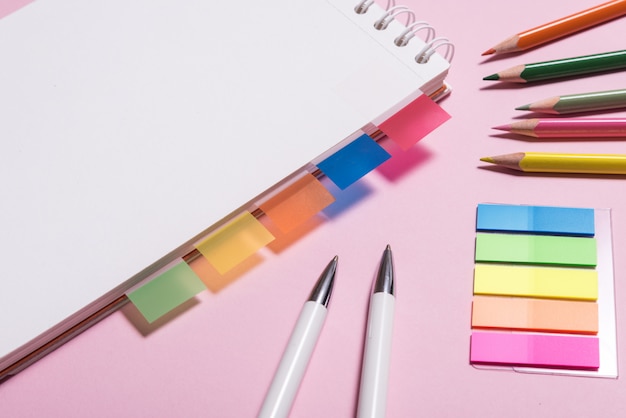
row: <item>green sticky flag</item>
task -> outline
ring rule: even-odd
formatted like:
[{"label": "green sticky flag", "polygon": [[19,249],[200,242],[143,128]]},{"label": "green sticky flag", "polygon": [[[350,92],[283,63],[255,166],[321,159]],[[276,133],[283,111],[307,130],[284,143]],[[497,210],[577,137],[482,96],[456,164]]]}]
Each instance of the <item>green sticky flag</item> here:
[{"label": "green sticky flag", "polygon": [[142,286],[130,292],[127,296],[142,314],[149,323],[151,323],[173,309],[202,291],[206,289],[205,285],[188,265],[185,261],[181,262]]},{"label": "green sticky flag", "polygon": [[580,237],[532,235],[515,234],[477,233],[476,238],[475,262],[497,262],[578,266],[595,267],[597,262],[596,240],[594,238]]}]

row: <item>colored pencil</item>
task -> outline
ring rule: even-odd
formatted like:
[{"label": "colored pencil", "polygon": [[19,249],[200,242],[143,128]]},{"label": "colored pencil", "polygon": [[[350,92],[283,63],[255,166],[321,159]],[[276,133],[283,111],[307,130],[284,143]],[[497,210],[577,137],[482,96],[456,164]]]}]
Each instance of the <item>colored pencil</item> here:
[{"label": "colored pencil", "polygon": [[483,78],[485,80],[496,80],[508,82],[524,83],[566,77],[571,76],[596,73],[606,71],[622,69],[626,69],[626,50],[609,52],[591,55],[566,58],[549,61],[518,65]]},{"label": "colored pencil", "polygon": [[516,110],[525,110],[539,113],[554,114],[568,114],[582,112],[586,112],[615,109],[622,108],[626,108],[626,89],[614,90],[556,96],[541,100],[525,105],[517,107]]},{"label": "colored pencil", "polygon": [[565,154],[551,153],[519,152],[517,153],[481,158],[481,161],[516,170],[526,172],[561,173],[602,174],[616,174],[621,175],[626,174],[626,154]]},{"label": "colored pencil", "polygon": [[626,14],[626,0],[613,0],[585,10],[525,31],[517,34],[501,42],[481,55],[499,54],[504,53],[517,52],[532,48],[554,40],[622,16]]},{"label": "colored pencil", "polygon": [[626,137],[626,118],[577,118],[555,119],[542,119],[533,118],[513,122],[509,124],[497,126],[492,129],[500,130],[537,138],[613,138]]}]

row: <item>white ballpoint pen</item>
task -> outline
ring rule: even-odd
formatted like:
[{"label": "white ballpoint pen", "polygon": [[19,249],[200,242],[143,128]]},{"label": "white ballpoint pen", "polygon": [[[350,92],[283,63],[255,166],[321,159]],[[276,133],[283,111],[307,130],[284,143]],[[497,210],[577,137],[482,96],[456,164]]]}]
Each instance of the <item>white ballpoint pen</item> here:
[{"label": "white ballpoint pen", "polygon": [[392,255],[389,244],[384,251],[374,285],[370,302],[365,345],[363,359],[357,414],[358,418],[373,417],[385,417],[392,335],[395,303],[394,274]]},{"label": "white ballpoint pen", "polygon": [[327,313],[327,309],[331,294],[338,261],[338,257],[334,257],[319,278],[300,314],[290,338],[258,416],[262,418],[271,417],[287,417],[295,397],[321,330]]}]

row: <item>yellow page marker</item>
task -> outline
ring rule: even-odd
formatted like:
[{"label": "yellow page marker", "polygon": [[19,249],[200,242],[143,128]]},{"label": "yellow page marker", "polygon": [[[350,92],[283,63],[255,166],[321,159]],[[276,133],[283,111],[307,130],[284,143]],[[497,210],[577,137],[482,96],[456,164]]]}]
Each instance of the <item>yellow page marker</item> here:
[{"label": "yellow page marker", "polygon": [[573,299],[595,301],[598,296],[598,276],[596,271],[591,269],[562,268],[480,264],[476,264],[474,271],[474,294],[481,295],[497,295],[565,299]]},{"label": "yellow page marker", "polygon": [[195,246],[198,250],[215,268],[221,274],[227,272],[273,240],[274,236],[252,215],[248,212],[245,212]]},{"label": "yellow page marker", "polygon": [[472,328],[484,328],[568,333],[597,334],[598,330],[598,304],[594,302],[565,300],[491,296],[474,296],[472,307]]}]

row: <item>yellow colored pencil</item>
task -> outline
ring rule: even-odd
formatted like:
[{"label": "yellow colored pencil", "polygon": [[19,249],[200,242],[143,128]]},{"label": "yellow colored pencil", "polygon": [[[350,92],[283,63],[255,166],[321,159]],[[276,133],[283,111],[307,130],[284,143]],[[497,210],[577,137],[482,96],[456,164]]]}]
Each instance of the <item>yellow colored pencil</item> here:
[{"label": "yellow colored pencil", "polygon": [[622,175],[626,174],[626,154],[571,154],[549,153],[525,152],[519,152],[510,154],[481,158],[481,161],[516,170],[526,172],[561,173],[602,174],[611,174]]}]

